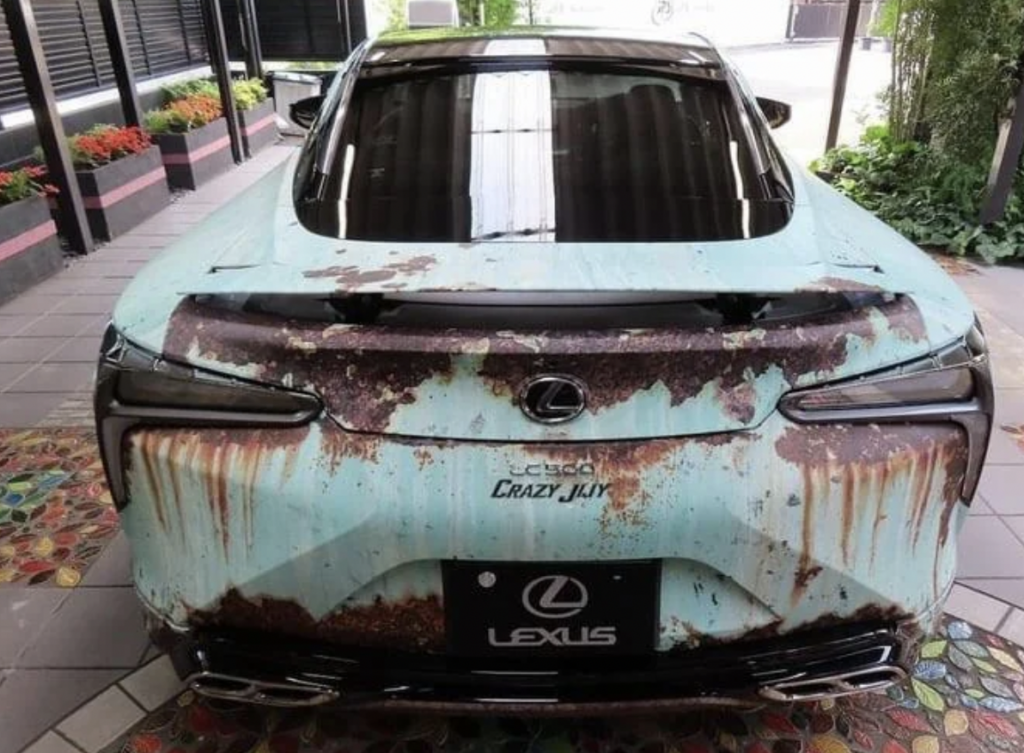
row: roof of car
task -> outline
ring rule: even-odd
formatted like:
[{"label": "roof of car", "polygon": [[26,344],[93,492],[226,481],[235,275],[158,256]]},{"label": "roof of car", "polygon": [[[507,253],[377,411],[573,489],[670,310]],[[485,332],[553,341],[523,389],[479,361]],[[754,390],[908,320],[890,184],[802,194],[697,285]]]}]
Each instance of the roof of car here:
[{"label": "roof of car", "polygon": [[363,65],[397,65],[427,60],[478,58],[533,57],[605,58],[632,61],[640,60],[717,67],[722,62],[714,47],[707,39],[695,34],[668,36],[631,30],[554,27],[513,27],[509,29],[497,30],[475,27],[418,30],[385,34],[374,41]]}]

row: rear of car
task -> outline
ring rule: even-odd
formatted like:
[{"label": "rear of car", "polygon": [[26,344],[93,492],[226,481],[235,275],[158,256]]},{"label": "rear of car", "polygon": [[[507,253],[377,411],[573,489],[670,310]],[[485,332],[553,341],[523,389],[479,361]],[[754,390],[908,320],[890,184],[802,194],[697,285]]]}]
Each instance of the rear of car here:
[{"label": "rear of car", "polygon": [[137,589],[157,628],[183,636],[178,663],[201,693],[285,705],[330,702],[488,711],[579,710],[817,698],[882,687],[902,679],[953,581],[956,532],[974,493],[990,432],[992,397],[983,337],[958,289],[916,249],[791,164],[773,147],[762,113],[735,72],[701,39],[670,43],[556,32],[547,35],[365,44],[339,76],[297,161],[224,210],[139,276],[118,307],[101,362],[96,408],[108,472],[133,549]]}]

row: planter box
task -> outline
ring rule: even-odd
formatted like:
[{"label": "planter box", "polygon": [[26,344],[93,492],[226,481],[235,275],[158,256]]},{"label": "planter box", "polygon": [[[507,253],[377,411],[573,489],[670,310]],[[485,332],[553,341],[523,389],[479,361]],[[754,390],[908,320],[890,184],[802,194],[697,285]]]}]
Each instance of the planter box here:
[{"label": "planter box", "polygon": [[222,118],[203,127],[184,134],[165,134],[154,136],[160,148],[169,185],[173,188],[193,190],[234,165],[226,121]]},{"label": "planter box", "polygon": [[83,197],[91,230],[95,238],[108,241],[124,233],[155,214],[170,204],[170,194],[160,149],[154,146],[143,153],[124,158],[90,171],[80,171],[76,173]]},{"label": "planter box", "polygon": [[268,99],[252,110],[246,111],[238,111],[239,124],[244,148],[246,154],[249,158],[276,141],[278,135],[273,101]]},{"label": "planter box", "polygon": [[33,197],[16,203],[0,207],[0,304],[10,299],[63,268],[63,256],[57,234],[56,226],[51,217],[47,200],[42,197]]}]

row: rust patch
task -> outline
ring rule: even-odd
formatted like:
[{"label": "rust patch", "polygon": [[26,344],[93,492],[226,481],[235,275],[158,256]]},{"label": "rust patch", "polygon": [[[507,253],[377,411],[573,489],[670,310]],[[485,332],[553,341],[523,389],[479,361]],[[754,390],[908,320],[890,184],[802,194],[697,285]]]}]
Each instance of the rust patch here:
[{"label": "rust patch", "polygon": [[424,470],[428,466],[433,465],[434,461],[433,453],[425,447],[417,447],[413,452],[413,454],[420,470]]},{"label": "rust patch", "polygon": [[[827,613],[813,620],[788,629],[783,629],[784,620],[778,619],[767,624],[747,631],[739,635],[721,637],[702,634],[698,634],[696,639],[700,647],[712,647],[761,642],[842,626],[861,624],[866,625],[892,625],[914,619],[906,611],[894,606],[885,607],[874,604],[867,604],[848,616],[842,616],[836,613]],[[691,646],[679,645],[672,651],[685,650]]]},{"label": "rust patch", "polygon": [[331,266],[323,269],[306,271],[302,274],[306,279],[335,278],[340,291],[357,288],[363,285],[388,281],[400,274],[409,275],[428,271],[438,263],[434,257],[425,255],[413,257],[405,261],[388,264],[380,269],[366,269],[355,265],[343,266]]},{"label": "rust patch", "polygon": [[711,449],[733,444],[745,446],[758,438],[756,434],[737,432],[682,439],[608,443],[592,445],[530,445],[523,447],[525,452],[560,464],[588,463],[594,465],[599,479],[610,485],[600,519],[602,533],[607,536],[622,533],[626,528],[648,525],[646,510],[651,495],[643,489],[643,480],[651,476],[651,469],[668,461],[678,452],[682,452],[688,446],[699,446]]},{"label": "rust patch", "polygon": [[376,463],[378,458],[378,454],[383,441],[381,437],[358,434],[330,426],[325,426],[322,435],[321,443],[322,455],[326,460],[329,471],[333,474],[337,471],[343,461],[350,458],[361,461]]},{"label": "rust patch", "polygon": [[189,609],[189,623],[199,627],[235,628],[290,636],[342,645],[414,651],[442,651],[445,645],[444,612],[440,598],[434,595],[423,598],[407,597],[392,603],[379,599],[372,605],[343,607],[319,620],[314,619],[305,607],[293,601],[268,597],[245,597],[236,589],[230,589],[213,608],[203,610]]},{"label": "rust patch", "polygon": [[335,278],[340,288],[358,287],[365,284],[388,281],[396,276],[398,272],[391,270],[365,270],[357,266],[333,266],[321,270],[309,271],[303,273],[304,278]]},{"label": "rust patch", "polygon": [[[455,359],[482,359],[477,372],[495,396],[515,402],[524,381],[541,373],[569,373],[585,381],[590,389],[590,409],[599,412],[660,385],[668,394],[668,403],[674,407],[701,394],[711,384],[720,406],[742,426],[755,420],[757,405],[754,381],[776,368],[792,386],[811,376],[827,379],[846,362],[851,338],[873,341],[876,337],[871,312],[881,310],[894,329],[923,333],[919,311],[910,299],[900,299],[888,305],[808,319],[799,328],[783,323],[763,329],[737,327],[708,330],[578,331],[511,333],[464,329],[429,330],[339,325],[250,313],[240,314],[186,300],[173,312],[164,346],[165,357],[185,362],[197,353],[206,361],[245,367],[245,373],[264,381],[317,391],[333,414],[349,427],[363,432],[384,432],[396,408],[414,403],[419,386],[432,378],[451,379]],[[398,263],[423,267],[428,258]]]},{"label": "rust patch", "polygon": [[809,318],[799,326],[780,324],[762,329],[727,327],[715,330],[655,330],[636,332],[563,334],[544,333],[539,351],[517,352],[503,343],[492,343],[479,371],[496,396],[515,400],[522,384],[539,373],[569,373],[583,380],[590,389],[589,408],[598,412],[631,399],[635,394],[662,385],[669,394],[672,407],[698,396],[708,384],[714,385],[716,396],[725,411],[745,425],[755,418],[757,404],[752,383],[773,368],[779,368],[790,386],[809,375],[829,376],[848,360],[850,342],[854,337],[872,343],[878,337],[869,314],[880,309],[893,328],[924,333],[920,313],[912,301],[904,298],[883,306]]},{"label": "rust patch", "polygon": [[819,292],[832,293],[855,292],[882,293],[886,290],[881,287],[838,277],[826,276],[803,288],[799,288],[797,292],[821,293]]},{"label": "rust patch", "polygon": [[302,322],[258,315],[240,314],[202,306],[193,301],[185,301],[174,311],[165,343],[165,356],[185,361],[196,349],[203,359],[236,365],[258,364],[257,379],[276,384],[288,384],[316,391],[333,415],[339,416],[345,424],[360,431],[385,432],[392,415],[399,406],[414,404],[418,386],[434,377],[451,378],[452,358],[428,336],[422,340],[406,338],[410,351],[393,349],[394,342],[381,327],[330,326],[316,322]]}]

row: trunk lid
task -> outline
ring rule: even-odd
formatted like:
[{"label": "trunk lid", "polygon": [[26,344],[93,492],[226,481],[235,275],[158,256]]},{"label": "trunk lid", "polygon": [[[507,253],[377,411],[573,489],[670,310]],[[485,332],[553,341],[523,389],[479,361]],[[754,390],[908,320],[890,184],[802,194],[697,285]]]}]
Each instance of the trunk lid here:
[{"label": "trunk lid", "polygon": [[[597,329],[572,327],[552,309],[547,311],[559,328],[512,330],[488,321],[495,311],[473,306],[479,326],[412,326],[400,320],[387,324],[341,324],[253,312],[251,297],[246,311],[233,310],[223,299],[187,300],[174,312],[166,338],[165,355],[220,371],[318,393],[333,418],[350,431],[455,440],[496,441],[587,441],[643,439],[736,431],[757,426],[773,411],[780,397],[791,389],[856,374],[927,353],[930,348],[921,313],[910,298],[865,294],[865,305],[853,306],[847,296],[812,296],[815,301],[842,298],[846,306],[808,315],[788,316],[753,323],[708,325],[710,321],[662,321],[661,326],[645,328],[604,327]],[[586,407],[572,423],[548,424],[529,418],[531,403],[544,397],[524,392],[533,379],[560,376],[582,388]],[[645,315],[631,321],[651,321],[661,307],[705,309],[708,303],[676,302],[640,307]],[[298,304],[271,298],[260,305],[294,310]],[[421,320],[423,304],[411,304],[410,320]],[[552,393],[551,400],[565,402],[566,396]]]}]

